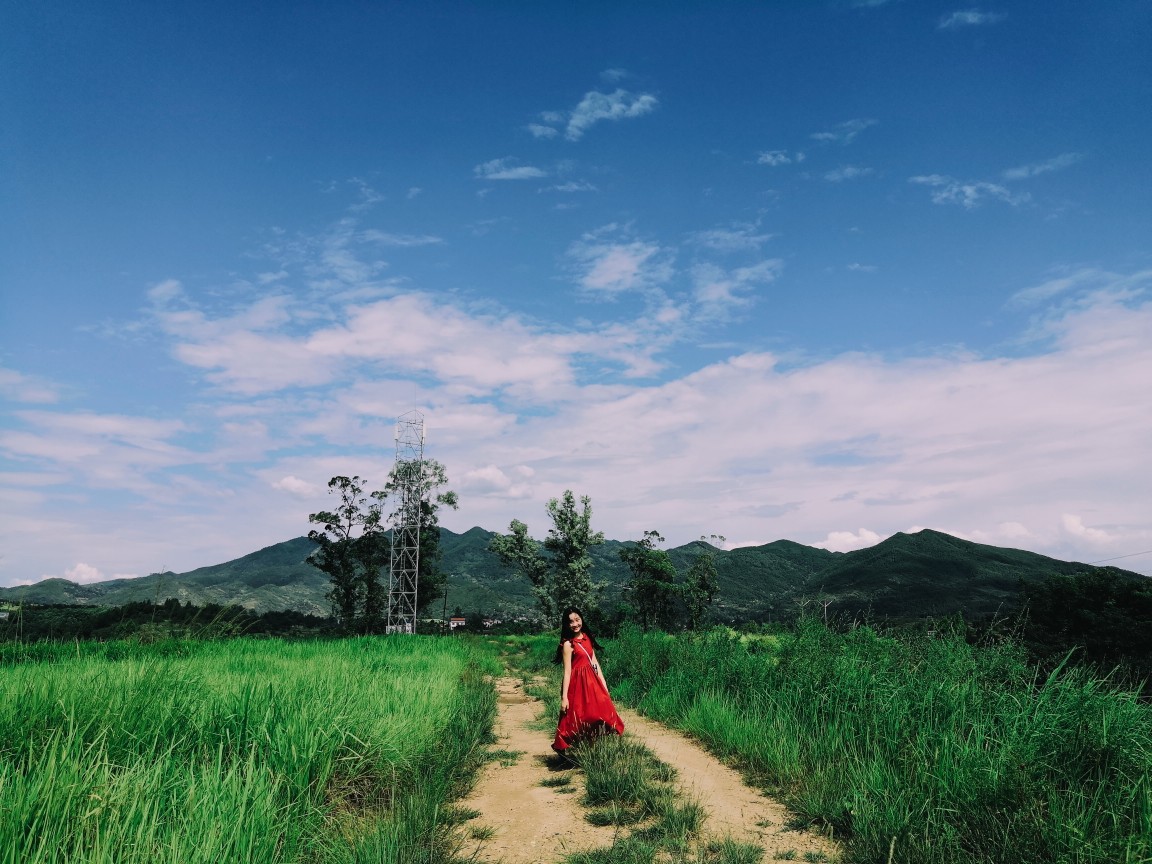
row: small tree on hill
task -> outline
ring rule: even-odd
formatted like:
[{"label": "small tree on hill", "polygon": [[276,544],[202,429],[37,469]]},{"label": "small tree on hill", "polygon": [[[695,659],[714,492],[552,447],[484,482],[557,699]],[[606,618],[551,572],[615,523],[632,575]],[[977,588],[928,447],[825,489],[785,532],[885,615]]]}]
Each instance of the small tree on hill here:
[{"label": "small tree on hill", "polygon": [[700,628],[708,608],[713,602],[719,591],[718,578],[714,552],[710,549],[697,554],[688,570],[683,592],[684,600],[688,613],[690,629],[696,630]]},{"label": "small tree on hill", "polygon": [[632,574],[630,585],[634,608],[640,624],[646,629],[654,627],[670,630],[675,625],[676,600],[680,590],[676,583],[677,571],[667,552],[655,547],[665,539],[656,531],[646,531],[641,540],[620,550],[619,557],[628,567]]}]

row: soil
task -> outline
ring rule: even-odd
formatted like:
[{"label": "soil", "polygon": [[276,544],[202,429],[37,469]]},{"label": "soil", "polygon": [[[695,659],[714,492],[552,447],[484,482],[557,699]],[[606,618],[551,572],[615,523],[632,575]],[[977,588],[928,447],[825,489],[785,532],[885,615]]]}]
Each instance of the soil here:
[{"label": "soil", "polygon": [[[481,813],[464,828],[466,838],[491,834],[487,839],[466,839],[464,852],[483,864],[552,864],[573,853],[610,845],[621,828],[595,827],[586,822],[579,801],[583,793],[583,775],[560,760],[551,751],[551,734],[536,722],[543,703],[526,694],[520,681],[507,676],[497,680],[498,704],[494,749],[519,753],[519,757],[488,762],[471,794],[460,805]],[[682,792],[703,804],[708,813],[704,834],[755,843],[765,848],[764,862],[791,849],[796,860],[803,860],[806,852],[819,852],[833,861],[841,857],[835,844],[817,833],[787,829],[789,815],[784,806],[742,783],[740,775],[688,737],[626,709],[620,710],[628,735],[636,736],[657,758],[676,769]],[[568,786],[546,787],[540,783],[563,774],[572,778]]]}]

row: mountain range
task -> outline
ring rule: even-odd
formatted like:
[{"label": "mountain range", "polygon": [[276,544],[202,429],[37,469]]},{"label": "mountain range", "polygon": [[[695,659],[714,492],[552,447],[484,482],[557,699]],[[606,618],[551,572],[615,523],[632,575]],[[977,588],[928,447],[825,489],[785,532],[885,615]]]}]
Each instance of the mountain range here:
[{"label": "mountain range", "polygon": [[[720,621],[734,622],[792,616],[801,606],[851,614],[867,611],[878,617],[903,618],[957,613],[978,617],[1011,610],[1017,605],[1021,584],[1091,569],[1087,564],[1062,561],[1027,551],[979,544],[927,529],[911,534],[899,533],[869,548],[841,554],[781,539],[761,546],[719,550],[699,540],[667,551],[682,574],[698,553],[714,553],[721,588],[713,611]],[[170,572],[84,584],[53,578],[25,586],[0,589],[0,602],[116,606],[135,601],[173,598],[198,605],[240,605],[258,612],[288,609],[319,615],[328,615],[327,576],[307,562],[314,543],[301,536],[224,563],[177,574]],[[461,534],[441,529],[442,570],[448,574],[447,595],[426,610],[429,618],[460,610],[508,617],[536,613],[527,581],[505,569],[487,547],[493,533],[476,526]],[[618,603],[629,575],[618,554],[626,544],[610,540],[593,549],[595,578],[606,583],[604,603]],[[1143,580],[1142,575],[1110,567],[1117,575]]]}]

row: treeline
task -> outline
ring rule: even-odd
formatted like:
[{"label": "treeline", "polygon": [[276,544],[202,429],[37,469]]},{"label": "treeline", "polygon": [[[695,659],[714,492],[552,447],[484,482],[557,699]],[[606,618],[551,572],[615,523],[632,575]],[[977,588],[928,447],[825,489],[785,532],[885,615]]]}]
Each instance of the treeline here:
[{"label": "treeline", "polygon": [[133,602],[117,607],[93,607],[69,605],[26,605],[8,610],[7,618],[0,621],[0,641],[32,642],[50,640],[107,640],[133,638],[148,641],[173,638],[211,638],[242,635],[278,636],[292,638],[331,635],[336,629],[334,620],[289,610],[271,611],[260,614],[242,607],[211,604],[200,606],[170,598],[158,604],[148,601]]}]

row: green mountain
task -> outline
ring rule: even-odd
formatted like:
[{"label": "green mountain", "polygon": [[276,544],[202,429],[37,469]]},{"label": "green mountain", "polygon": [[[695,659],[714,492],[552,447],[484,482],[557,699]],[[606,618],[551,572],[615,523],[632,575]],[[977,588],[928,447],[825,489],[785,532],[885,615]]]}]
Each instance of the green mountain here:
[{"label": "green mountain", "polygon": [[[722,552],[697,541],[668,551],[674,563],[683,572],[698,553],[709,549],[715,554],[721,592],[714,610],[719,620],[731,622],[793,616],[800,607],[829,603],[829,612],[853,614],[867,610],[880,617],[910,617],[955,613],[983,616],[1015,607],[1021,585],[1052,575],[1090,570],[1088,565],[1062,561],[1026,551],[973,543],[935,531],[925,530],[912,534],[897,534],[870,548],[847,553],[834,553],[785,540]],[[240,605],[258,612],[287,609],[318,615],[328,615],[327,577],[306,562],[313,545],[301,536],[225,563],[178,574],[168,573],[80,585],[59,578],[28,585],[0,590],[0,602],[115,606],[134,601],[174,598],[196,604]],[[492,533],[476,526],[460,535],[442,528],[442,569],[449,574],[446,597],[428,609],[430,617],[459,608],[507,617],[536,613],[527,582],[506,571],[487,547]],[[593,551],[595,577],[606,583],[605,603],[610,609],[620,600],[629,573],[618,558],[623,542],[608,541]],[[1115,572],[1140,580],[1146,577],[1113,568]]]}]

